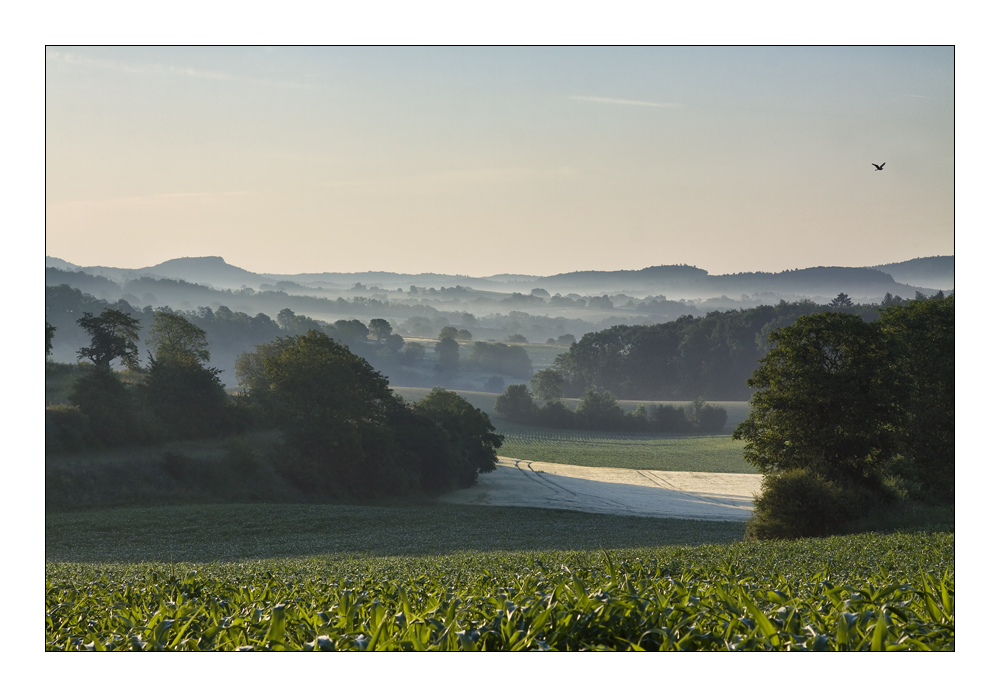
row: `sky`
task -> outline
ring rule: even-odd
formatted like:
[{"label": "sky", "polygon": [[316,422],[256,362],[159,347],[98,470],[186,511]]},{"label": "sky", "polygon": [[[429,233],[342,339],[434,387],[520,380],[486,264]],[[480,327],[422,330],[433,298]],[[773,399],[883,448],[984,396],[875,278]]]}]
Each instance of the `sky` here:
[{"label": "sky", "polygon": [[487,275],[505,273],[547,275],[578,270],[631,269],[663,264],[692,264],[716,274],[825,266],[866,266],[955,253],[955,65],[953,48],[89,48],[49,46],[45,54],[46,253],[77,264],[138,268],[178,257],[215,255],[248,270],[266,273],[382,271]]}]

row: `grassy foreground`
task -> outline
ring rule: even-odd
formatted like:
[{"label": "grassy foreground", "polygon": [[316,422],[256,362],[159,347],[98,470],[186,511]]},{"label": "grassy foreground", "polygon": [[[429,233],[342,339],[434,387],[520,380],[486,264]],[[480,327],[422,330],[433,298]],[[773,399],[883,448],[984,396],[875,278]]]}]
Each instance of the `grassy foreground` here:
[{"label": "grassy foreground", "polygon": [[[246,506],[225,505],[78,511],[46,515],[46,649],[51,650],[529,650],[627,649],[664,650],[954,650],[954,533],[926,531],[766,543],[734,542],[742,527],[736,524],[644,520],[548,511],[444,507]],[[664,546],[698,538],[720,542],[691,547]]]}]

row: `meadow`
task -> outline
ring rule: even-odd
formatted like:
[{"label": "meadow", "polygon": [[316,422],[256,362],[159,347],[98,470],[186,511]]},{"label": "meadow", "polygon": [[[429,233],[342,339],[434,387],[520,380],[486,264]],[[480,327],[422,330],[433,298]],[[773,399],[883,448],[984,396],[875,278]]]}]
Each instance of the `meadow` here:
[{"label": "meadow", "polygon": [[954,533],[946,530],[848,536],[787,542],[742,543],[740,524],[636,519],[525,509],[483,509],[454,506],[355,507],[347,506],[221,505],[71,511],[46,515],[46,650],[581,650],[954,650]]},{"label": "meadow", "polygon": [[[729,434],[738,423],[746,418],[750,406],[745,402],[709,402],[727,409],[727,422],[724,434],[703,435],[581,431],[529,427],[511,423],[498,418],[492,413],[496,395],[490,393],[459,391],[460,395],[489,415],[498,432],[506,436],[498,455],[527,460],[586,466],[673,471],[688,471],[755,474],[756,470],[746,463],[742,454],[743,444],[733,440]],[[394,391],[410,401],[417,401],[429,392],[429,388],[395,387]],[[640,404],[664,404],[683,406],[686,402],[657,402],[619,401],[621,407],[629,412]],[[565,399],[566,404],[575,410],[580,399]]]}]

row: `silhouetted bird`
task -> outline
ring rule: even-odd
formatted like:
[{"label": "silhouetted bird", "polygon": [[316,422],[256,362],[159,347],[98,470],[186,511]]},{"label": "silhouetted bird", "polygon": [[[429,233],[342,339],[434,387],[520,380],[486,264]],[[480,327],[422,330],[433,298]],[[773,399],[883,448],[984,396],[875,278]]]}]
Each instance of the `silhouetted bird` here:
[{"label": "silhouetted bird", "polygon": [[886,163],[884,162],[883,161],[882,165],[877,165],[874,163],[871,164],[876,168],[877,171],[882,171]]}]

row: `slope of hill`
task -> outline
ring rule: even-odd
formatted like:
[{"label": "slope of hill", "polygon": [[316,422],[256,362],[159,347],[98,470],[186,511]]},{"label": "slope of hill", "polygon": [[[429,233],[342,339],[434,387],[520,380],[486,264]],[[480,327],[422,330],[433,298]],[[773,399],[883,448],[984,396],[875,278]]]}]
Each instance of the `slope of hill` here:
[{"label": "slope of hill", "polygon": [[917,258],[907,261],[870,267],[890,274],[897,282],[915,286],[930,287],[948,291],[955,288],[955,259],[953,255]]}]

